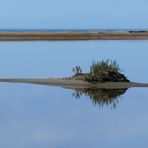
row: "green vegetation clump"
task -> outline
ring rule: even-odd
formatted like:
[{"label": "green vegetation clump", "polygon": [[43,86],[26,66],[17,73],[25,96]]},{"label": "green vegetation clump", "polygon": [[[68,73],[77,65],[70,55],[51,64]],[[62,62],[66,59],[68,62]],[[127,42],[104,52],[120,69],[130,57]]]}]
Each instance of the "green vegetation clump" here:
[{"label": "green vegetation clump", "polygon": [[107,61],[103,60],[102,61],[96,62],[93,61],[92,65],[90,67],[90,73],[95,73],[93,74],[101,73],[105,73],[109,71],[118,72],[122,71],[121,70],[119,67],[119,66],[116,61],[114,61],[110,60],[112,61],[106,60]]},{"label": "green vegetation clump", "polygon": [[129,81],[124,75],[120,73],[121,71],[120,67],[119,66],[116,61],[112,61],[111,59],[111,61],[107,60],[105,61],[103,60],[99,62],[93,62],[91,66],[90,67],[90,71],[89,73],[85,75],[85,81],[92,82],[129,82]]}]

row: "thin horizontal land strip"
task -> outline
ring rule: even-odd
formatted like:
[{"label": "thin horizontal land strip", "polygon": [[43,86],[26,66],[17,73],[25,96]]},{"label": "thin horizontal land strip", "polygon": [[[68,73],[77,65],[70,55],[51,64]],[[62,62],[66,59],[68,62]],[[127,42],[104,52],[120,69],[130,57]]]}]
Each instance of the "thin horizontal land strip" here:
[{"label": "thin horizontal land strip", "polygon": [[77,31],[73,32],[39,32],[35,31],[37,32],[0,32],[0,41],[25,41],[29,40],[27,41],[39,40],[56,40],[54,41],[63,40],[147,40],[148,38],[148,31],[103,31],[81,32]]},{"label": "thin horizontal land strip", "polygon": [[134,87],[148,87],[148,83],[142,83],[126,82],[110,82],[100,83],[94,84],[82,81],[74,80],[67,80],[60,78],[56,78],[40,79],[41,78],[37,79],[21,79],[5,78],[0,78],[0,82],[17,83],[24,83],[37,84],[51,86],[65,87],[76,88],[90,88],[107,89],[120,89]]}]

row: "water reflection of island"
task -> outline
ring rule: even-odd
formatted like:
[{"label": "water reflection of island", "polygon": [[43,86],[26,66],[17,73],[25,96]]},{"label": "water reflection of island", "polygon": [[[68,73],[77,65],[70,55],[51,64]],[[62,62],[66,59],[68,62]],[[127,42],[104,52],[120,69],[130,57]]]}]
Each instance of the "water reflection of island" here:
[{"label": "water reflection of island", "polygon": [[111,105],[114,109],[119,101],[119,97],[125,93],[127,89],[101,89],[93,88],[95,89],[89,88],[75,88],[72,90],[76,90],[75,91],[73,94],[74,97],[76,98],[80,98],[83,94],[89,97],[95,105],[100,105],[98,106],[102,107],[106,105],[109,106],[107,105]]}]

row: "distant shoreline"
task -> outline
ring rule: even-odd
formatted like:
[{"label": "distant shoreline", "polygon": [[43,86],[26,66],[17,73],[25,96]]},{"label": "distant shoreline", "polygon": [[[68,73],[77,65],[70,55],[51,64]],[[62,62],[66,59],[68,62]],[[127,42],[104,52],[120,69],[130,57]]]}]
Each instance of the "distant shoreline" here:
[{"label": "distant shoreline", "polygon": [[39,31],[16,31],[18,32],[12,31],[1,31],[0,29],[0,41],[57,41],[75,40],[148,40],[148,30],[134,30],[136,31],[130,30],[118,30],[110,31],[98,30],[78,31],[67,30],[59,31],[49,31],[45,32]]}]

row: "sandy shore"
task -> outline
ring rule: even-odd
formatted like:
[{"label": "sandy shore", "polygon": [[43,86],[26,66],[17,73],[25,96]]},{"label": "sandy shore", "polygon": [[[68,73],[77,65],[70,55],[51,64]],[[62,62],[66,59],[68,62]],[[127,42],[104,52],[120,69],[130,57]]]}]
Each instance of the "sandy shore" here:
[{"label": "sandy shore", "polygon": [[53,79],[55,78],[43,79],[18,79],[8,78],[6,79],[2,78],[1,77],[0,82],[17,83],[27,83],[34,84],[47,85],[52,86],[65,87],[82,88],[82,87],[85,88],[92,88],[90,87],[95,88],[93,87],[100,89],[118,89],[134,87],[148,87],[148,83],[142,83],[126,82],[108,82],[104,83],[92,84],[87,82],[75,80],[67,80],[60,78],[59,79],[57,78]]},{"label": "sandy shore", "polygon": [[148,31],[85,31],[75,31],[69,32],[71,31],[51,32],[14,32],[2,32],[1,30],[0,35],[0,41],[25,41],[49,40],[57,41],[58,40],[144,40],[148,39]]}]

